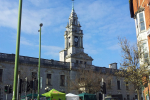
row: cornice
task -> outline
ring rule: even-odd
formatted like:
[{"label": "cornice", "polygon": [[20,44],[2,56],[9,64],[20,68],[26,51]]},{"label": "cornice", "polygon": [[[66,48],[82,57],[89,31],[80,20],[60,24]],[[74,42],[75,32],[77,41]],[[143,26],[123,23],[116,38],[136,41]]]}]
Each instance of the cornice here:
[{"label": "cornice", "polygon": [[139,13],[145,10],[145,8],[143,7],[141,7],[137,10],[139,11],[136,11],[134,15],[134,20],[137,16],[137,13]]}]

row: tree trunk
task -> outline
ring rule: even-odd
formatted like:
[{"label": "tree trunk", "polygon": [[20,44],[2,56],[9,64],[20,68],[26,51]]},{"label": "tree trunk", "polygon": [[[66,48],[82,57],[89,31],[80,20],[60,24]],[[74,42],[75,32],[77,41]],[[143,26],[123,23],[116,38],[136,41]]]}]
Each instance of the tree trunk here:
[{"label": "tree trunk", "polygon": [[141,100],[141,97],[140,90],[137,90],[137,92],[138,100]]}]

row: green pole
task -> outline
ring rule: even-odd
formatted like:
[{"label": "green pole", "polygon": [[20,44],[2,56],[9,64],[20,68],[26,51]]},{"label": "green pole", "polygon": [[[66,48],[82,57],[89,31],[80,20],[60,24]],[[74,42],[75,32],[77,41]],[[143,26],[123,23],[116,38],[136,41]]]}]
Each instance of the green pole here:
[{"label": "green pole", "polygon": [[41,53],[41,28],[43,25],[41,22],[40,27],[39,33],[40,31],[39,38],[39,56],[38,69],[38,95],[37,100],[39,100],[40,96],[39,97],[40,93],[40,65]]},{"label": "green pole", "polygon": [[19,7],[18,20],[17,36],[16,47],[15,63],[14,74],[13,90],[13,96],[12,100],[17,100],[17,88],[18,74],[18,70],[19,56],[20,40],[20,36],[21,26],[21,20],[22,6],[22,0],[19,0]]}]

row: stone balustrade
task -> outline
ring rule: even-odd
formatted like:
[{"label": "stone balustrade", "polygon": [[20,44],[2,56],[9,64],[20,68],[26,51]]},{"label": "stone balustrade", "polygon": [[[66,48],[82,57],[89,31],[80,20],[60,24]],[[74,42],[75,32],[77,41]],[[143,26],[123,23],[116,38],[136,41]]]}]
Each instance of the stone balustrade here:
[{"label": "stone balustrade", "polygon": [[[65,68],[69,68],[70,64],[69,62],[64,62],[58,61],[51,59],[52,60],[44,59],[41,58],[41,66],[52,66]],[[27,64],[38,65],[38,62],[39,58],[30,57],[26,56],[19,56],[19,64]],[[1,61],[8,62],[15,62],[15,54],[12,54],[0,53],[0,61],[3,62]]]}]

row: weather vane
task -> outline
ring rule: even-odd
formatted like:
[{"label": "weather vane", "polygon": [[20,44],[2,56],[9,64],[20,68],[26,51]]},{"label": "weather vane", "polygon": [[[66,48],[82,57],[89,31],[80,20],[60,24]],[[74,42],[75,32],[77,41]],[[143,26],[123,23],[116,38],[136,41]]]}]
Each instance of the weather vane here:
[{"label": "weather vane", "polygon": [[74,0],[72,0],[72,9],[74,9]]}]

